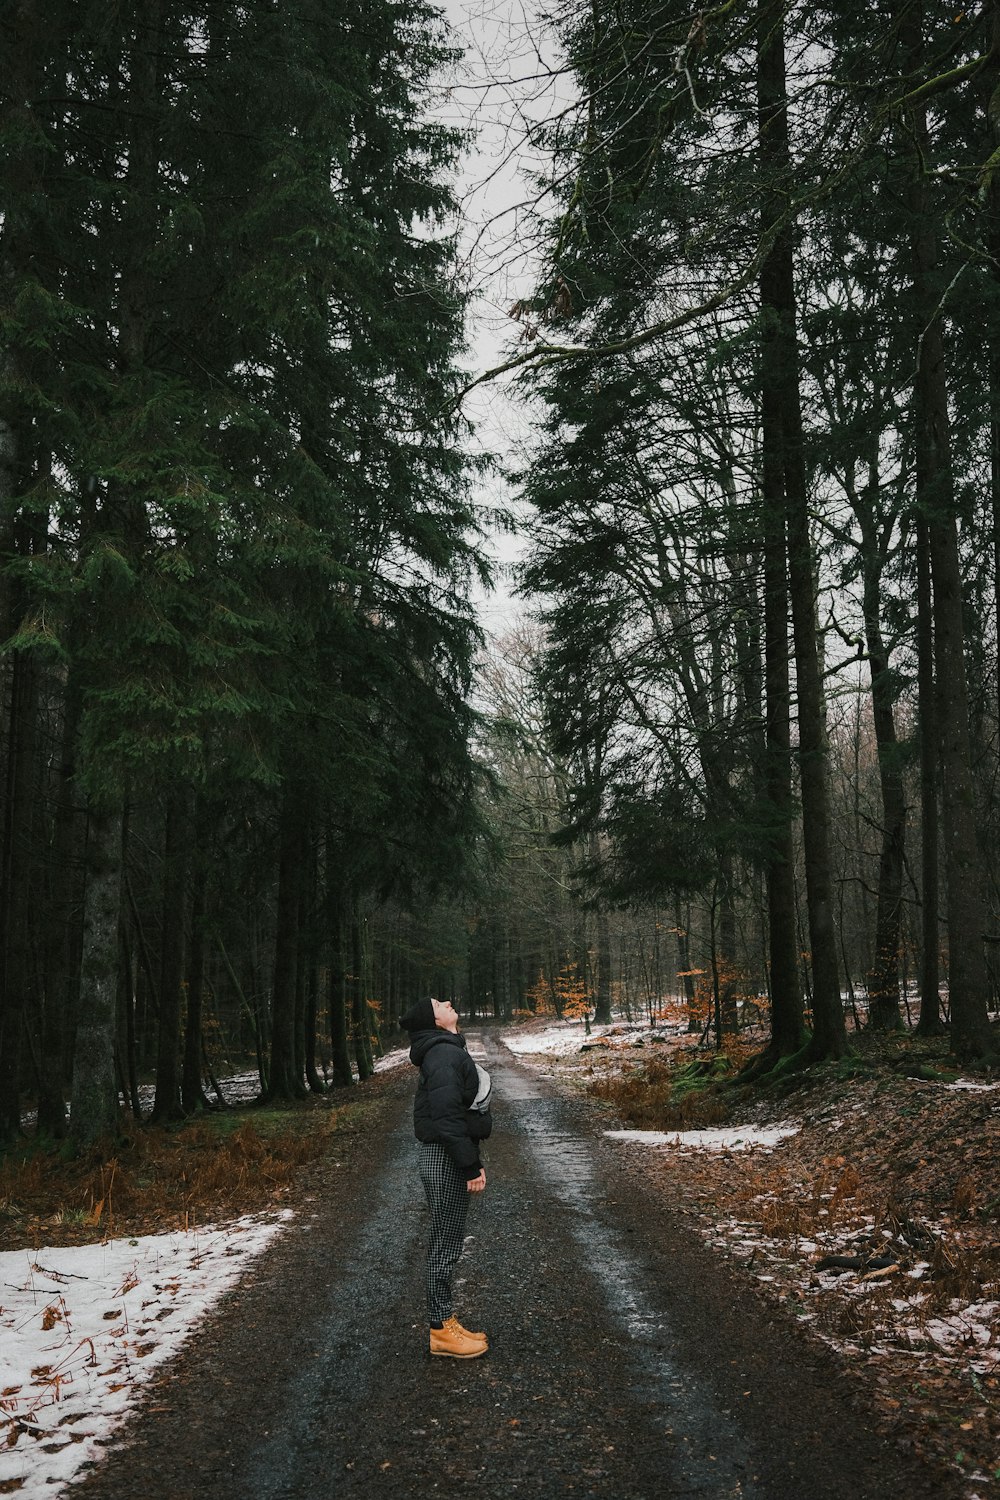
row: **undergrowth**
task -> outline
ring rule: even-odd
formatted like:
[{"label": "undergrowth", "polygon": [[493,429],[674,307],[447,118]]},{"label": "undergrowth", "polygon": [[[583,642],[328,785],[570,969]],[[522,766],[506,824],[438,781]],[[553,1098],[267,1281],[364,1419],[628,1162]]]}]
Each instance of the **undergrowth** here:
[{"label": "undergrowth", "polygon": [[598,1077],[589,1083],[587,1092],[613,1105],[622,1118],[632,1123],[658,1128],[717,1124],[727,1120],[730,1104],[719,1085],[731,1076],[731,1063],[722,1055],[677,1066],[666,1060],[654,1059],[642,1066],[617,1075]]},{"label": "undergrowth", "polygon": [[71,1159],[58,1146],[30,1141],[0,1157],[0,1249],[83,1243],[96,1239],[160,1232],[265,1209],[285,1196],[299,1170],[325,1153],[334,1134],[354,1122],[365,1106],[361,1100],[339,1108],[233,1111],[197,1119],[172,1129],[129,1126],[118,1139]]}]

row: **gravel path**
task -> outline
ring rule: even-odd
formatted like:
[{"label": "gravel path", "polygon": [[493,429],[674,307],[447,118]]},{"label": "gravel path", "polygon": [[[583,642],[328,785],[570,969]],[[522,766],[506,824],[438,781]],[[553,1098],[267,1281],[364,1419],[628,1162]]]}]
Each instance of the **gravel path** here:
[{"label": "gravel path", "polygon": [[383,1135],[363,1137],[325,1168],[317,1199],[204,1328],[195,1347],[157,1383],[140,1417],[78,1490],[82,1500],[349,1500],[350,1496],[400,1500],[445,1493],[494,1500],[553,1493],[599,1500],[650,1500],[740,1496],[748,1500],[944,1500],[962,1494],[958,1482],[926,1470],[867,1426],[834,1359],[816,1350],[793,1323],[780,1319],[681,1225],[659,1198],[628,1181],[585,1107],[562,1099],[486,1034],[468,1039],[494,1072],[497,1129],[488,1149],[488,1192],[470,1205],[469,1242],[459,1273],[456,1310],[468,1326],[488,1330],[492,1348],[486,1359],[464,1362],[428,1359],[423,1311],[424,1210],[409,1119],[412,1073],[386,1085]]}]

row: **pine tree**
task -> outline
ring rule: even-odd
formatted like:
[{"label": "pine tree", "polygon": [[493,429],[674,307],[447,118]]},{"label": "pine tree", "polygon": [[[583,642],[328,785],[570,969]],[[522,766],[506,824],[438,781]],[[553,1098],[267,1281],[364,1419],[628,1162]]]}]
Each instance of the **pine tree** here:
[{"label": "pine tree", "polygon": [[[347,903],[394,883],[401,861],[380,833],[394,798],[408,811],[401,842],[416,879],[441,848],[423,849],[429,819],[456,848],[466,836],[472,776],[465,699],[475,633],[466,595],[476,540],[454,420],[446,414],[462,327],[462,302],[452,283],[447,173],[455,137],[423,116],[430,75],[447,54],[440,22],[422,4],[381,6],[348,17],[306,0],[276,12],[213,5],[198,13],[159,0],[106,15],[93,8],[33,36],[41,61],[15,95],[37,102],[29,133],[13,107],[5,140],[26,164],[34,151],[59,183],[33,245],[47,245],[11,294],[6,392],[35,427],[54,521],[43,565],[24,566],[24,548],[5,551],[4,585],[17,581],[17,616],[4,619],[23,663],[47,652],[72,746],[73,775],[88,799],[88,874],[73,1132],[84,1143],[114,1124],[117,962],[125,803],[158,798],[186,809],[182,837],[166,839],[157,1118],[180,1109],[179,1039],[186,907],[172,873],[191,858],[195,788],[256,805],[324,807],[346,851]],[[287,1047],[271,1087],[292,1093],[305,1055],[302,963],[279,962],[274,1047]],[[31,516],[38,499],[16,464],[5,470],[4,518]],[[282,900],[278,955],[297,952],[303,903]],[[28,175],[15,176],[10,227],[37,209]],[[184,1107],[196,1096],[194,1054],[185,1056]],[[16,1074],[19,1042],[0,1051]],[[140,943],[146,984],[155,965]]]}]

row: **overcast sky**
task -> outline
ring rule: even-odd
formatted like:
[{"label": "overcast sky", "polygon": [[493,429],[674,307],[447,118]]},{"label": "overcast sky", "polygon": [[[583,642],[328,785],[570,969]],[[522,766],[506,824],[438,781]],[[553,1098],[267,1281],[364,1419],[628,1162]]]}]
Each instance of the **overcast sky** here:
[{"label": "overcast sky", "polygon": [[[448,78],[439,113],[443,119],[475,137],[463,159],[458,191],[463,211],[462,251],[473,296],[468,326],[470,345],[468,367],[477,374],[497,364],[515,349],[518,329],[507,313],[513,303],[533,289],[528,203],[534,194],[529,172],[537,160],[529,145],[529,125],[551,115],[558,87],[548,76],[553,54],[534,9],[510,0],[445,0],[443,8],[465,57]],[[529,434],[528,420],[522,404],[507,395],[505,381],[477,387],[466,399],[465,411],[476,424],[482,446],[505,462],[516,462]],[[477,601],[485,628],[500,633],[524,604],[514,600],[502,579],[496,593]],[[519,543],[509,536],[496,536],[492,550],[503,566],[519,556]],[[485,503],[510,502],[498,476],[486,480],[480,496]]]}]

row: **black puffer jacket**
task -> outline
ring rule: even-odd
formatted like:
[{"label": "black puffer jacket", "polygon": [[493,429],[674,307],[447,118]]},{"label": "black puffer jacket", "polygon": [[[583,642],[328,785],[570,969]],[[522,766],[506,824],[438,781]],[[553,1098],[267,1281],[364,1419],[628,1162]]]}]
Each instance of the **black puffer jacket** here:
[{"label": "black puffer jacket", "polygon": [[420,1142],[437,1142],[443,1145],[467,1180],[477,1177],[482,1167],[477,1144],[488,1131],[481,1116],[470,1110],[478,1091],[478,1073],[462,1036],[437,1029],[415,1032],[411,1038],[410,1061],[422,1070],[414,1104],[414,1130]]}]

